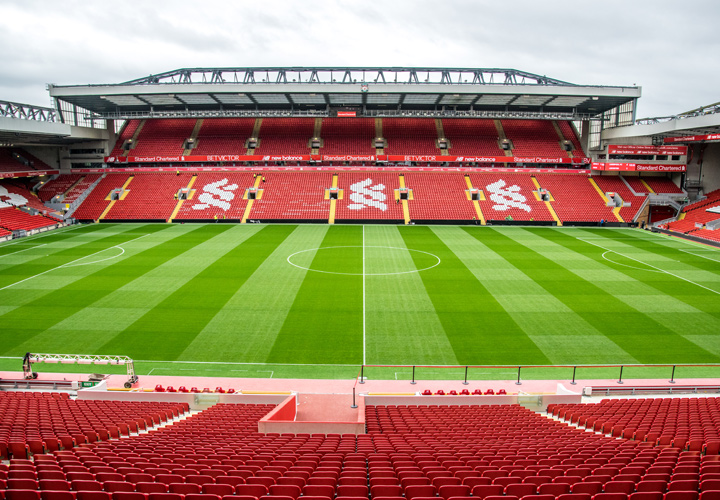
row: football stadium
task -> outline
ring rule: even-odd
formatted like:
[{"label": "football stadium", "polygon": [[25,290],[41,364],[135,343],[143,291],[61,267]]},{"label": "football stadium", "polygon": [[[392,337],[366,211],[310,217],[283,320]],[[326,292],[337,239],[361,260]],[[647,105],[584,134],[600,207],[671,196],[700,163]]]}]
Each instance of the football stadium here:
[{"label": "football stadium", "polygon": [[643,119],[636,116],[641,87],[573,83],[516,69],[429,67],[228,67],[179,69],[113,84],[47,85],[52,108],[0,100],[0,500],[720,500],[720,223],[720,105],[710,104],[671,116]]}]

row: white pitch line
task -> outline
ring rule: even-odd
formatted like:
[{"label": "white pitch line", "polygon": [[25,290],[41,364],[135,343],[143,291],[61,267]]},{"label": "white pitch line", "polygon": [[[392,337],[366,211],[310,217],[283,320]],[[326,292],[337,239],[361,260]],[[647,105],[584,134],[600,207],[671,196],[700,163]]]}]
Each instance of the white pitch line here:
[{"label": "white pitch line", "polygon": [[363,319],[363,359],[362,364],[365,365],[366,363],[366,282],[365,284],[366,279],[365,246],[365,227],[363,224],[362,229],[362,297]]},{"label": "white pitch line", "polygon": [[[1,291],[21,283],[32,279],[48,273],[55,270],[62,268],[69,267],[76,262],[77,262],[88,257],[92,257],[92,256],[113,248],[117,248],[119,245],[114,245],[116,246],[109,247],[89,255],[81,257],[70,262],[50,269],[43,272],[11,284],[4,287],[0,288],[0,292]],[[146,236],[153,233],[149,233],[122,243],[126,244],[137,240]]]},{"label": "white pitch line", "polygon": [[17,251],[2,255],[0,255],[0,258],[5,257],[11,255],[29,250],[48,245],[46,244],[43,244],[39,245],[27,248]]},{"label": "white pitch line", "polygon": [[702,285],[683,277],[670,272],[629,256],[623,254],[614,250],[609,249],[591,242],[589,241],[585,241],[588,243],[604,250],[608,251],[613,252],[624,257],[635,261],[639,263],[653,268],[659,271],[675,277],[682,280],[707,290],[716,294],[720,295],[720,291],[715,290]]},{"label": "white pitch line", "polygon": [[714,259],[701,255],[695,253],[691,251],[685,250],[680,249],[680,251],[687,253],[694,256],[699,257],[716,262],[720,262],[720,260]]},{"label": "white pitch line", "polygon": [[48,231],[42,234],[38,235],[34,235],[19,239],[19,240],[14,242],[1,245],[2,247],[9,246],[21,243],[27,243],[46,236],[50,236],[64,233],[79,228],[86,226],[79,224],[75,226],[68,229],[64,228]]}]

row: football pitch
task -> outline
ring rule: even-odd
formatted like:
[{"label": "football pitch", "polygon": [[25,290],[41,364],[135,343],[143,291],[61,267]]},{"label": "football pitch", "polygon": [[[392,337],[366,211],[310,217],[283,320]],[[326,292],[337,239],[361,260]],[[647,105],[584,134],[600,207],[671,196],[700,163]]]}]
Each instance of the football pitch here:
[{"label": "football pitch", "polygon": [[[353,378],[362,365],[417,365],[420,378],[461,379],[465,365],[471,365],[470,379],[514,378],[519,365],[593,365],[720,364],[720,250],[706,246],[634,229],[516,227],[356,225],[95,224],[79,226],[0,244],[0,369],[18,371],[25,352],[43,353],[128,355],[135,360],[137,374],[292,378]],[[523,368],[524,378],[569,378],[572,368]],[[366,377],[410,379],[408,367],[366,368]],[[35,366],[38,371],[97,371],[122,373],[121,367]],[[720,367],[680,367],[675,377],[718,376]],[[670,368],[634,367],[625,376],[669,376]],[[582,368],[577,377],[614,377],[618,368]],[[462,367],[446,370],[435,365]]]}]

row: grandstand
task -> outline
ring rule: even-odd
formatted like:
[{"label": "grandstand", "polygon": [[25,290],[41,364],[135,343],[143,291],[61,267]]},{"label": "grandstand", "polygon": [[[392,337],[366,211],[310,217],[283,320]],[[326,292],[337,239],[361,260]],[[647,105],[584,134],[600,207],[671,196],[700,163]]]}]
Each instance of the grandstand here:
[{"label": "grandstand", "polygon": [[[0,151],[0,241],[0,249],[0,500],[720,500],[720,450],[717,262],[712,244],[720,243],[720,150],[705,117],[702,129],[633,122],[639,87],[582,86],[516,70],[432,68],[187,68],[115,85],[48,86],[56,107],[23,114],[43,121],[41,130],[3,137],[24,139]],[[77,355],[45,355],[40,374],[19,362],[40,363],[32,351],[122,352],[135,358],[140,380],[120,375],[127,366]],[[627,228],[655,224],[654,231],[700,241],[705,245]]]}]

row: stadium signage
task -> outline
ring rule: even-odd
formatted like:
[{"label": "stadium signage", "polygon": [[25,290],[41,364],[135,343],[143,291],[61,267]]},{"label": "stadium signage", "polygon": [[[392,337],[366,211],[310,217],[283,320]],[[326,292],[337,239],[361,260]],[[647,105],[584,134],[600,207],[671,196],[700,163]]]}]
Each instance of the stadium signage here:
[{"label": "stadium signage", "polygon": [[375,161],[375,155],[323,155],[322,157],[323,161]]},{"label": "stadium signage", "polygon": [[216,162],[235,162],[298,161],[302,162],[317,161],[345,161],[414,162],[429,162],[436,163],[440,162],[457,163],[520,163],[543,164],[590,164],[590,158],[511,157],[505,156],[458,156],[424,155],[343,155],[213,155],[165,156],[130,156],[126,157],[116,156],[105,157],[105,163],[109,164],[126,163],[193,163]]},{"label": "stadium signage", "polygon": [[592,167],[593,170],[615,171],[634,171],[657,172],[686,172],[686,165],[656,164],[645,164],[614,162],[603,163],[593,162]]},{"label": "stadium signage", "polygon": [[664,143],[689,142],[703,141],[710,140],[720,140],[720,134],[710,134],[706,135],[696,135],[692,136],[672,137],[668,137],[664,138]]},{"label": "stadium signage", "polygon": [[[177,167],[173,166],[163,167],[126,167],[91,169],[76,168],[71,171],[79,174],[102,173],[155,172],[262,172],[275,171],[280,172],[291,171],[368,172],[378,172],[378,167],[372,166],[267,166],[253,166]],[[403,172],[491,172],[514,173],[542,173],[579,174],[590,175],[588,170],[545,168],[481,167],[466,167],[461,165],[444,167],[423,167],[399,166],[395,165],[384,169],[382,171]],[[27,176],[36,176],[38,172],[23,172]]]},{"label": "stadium signage", "polygon": [[337,114],[338,117],[356,117],[356,112],[354,111],[338,111]]},{"label": "stadium signage", "polygon": [[608,154],[637,155],[687,155],[687,146],[658,146],[660,147],[645,145],[608,145]]},{"label": "stadium signage", "polygon": [[61,172],[57,170],[39,171],[33,170],[35,171],[15,172],[0,172],[0,179],[10,178],[17,177],[30,177],[51,175],[55,175]]}]

